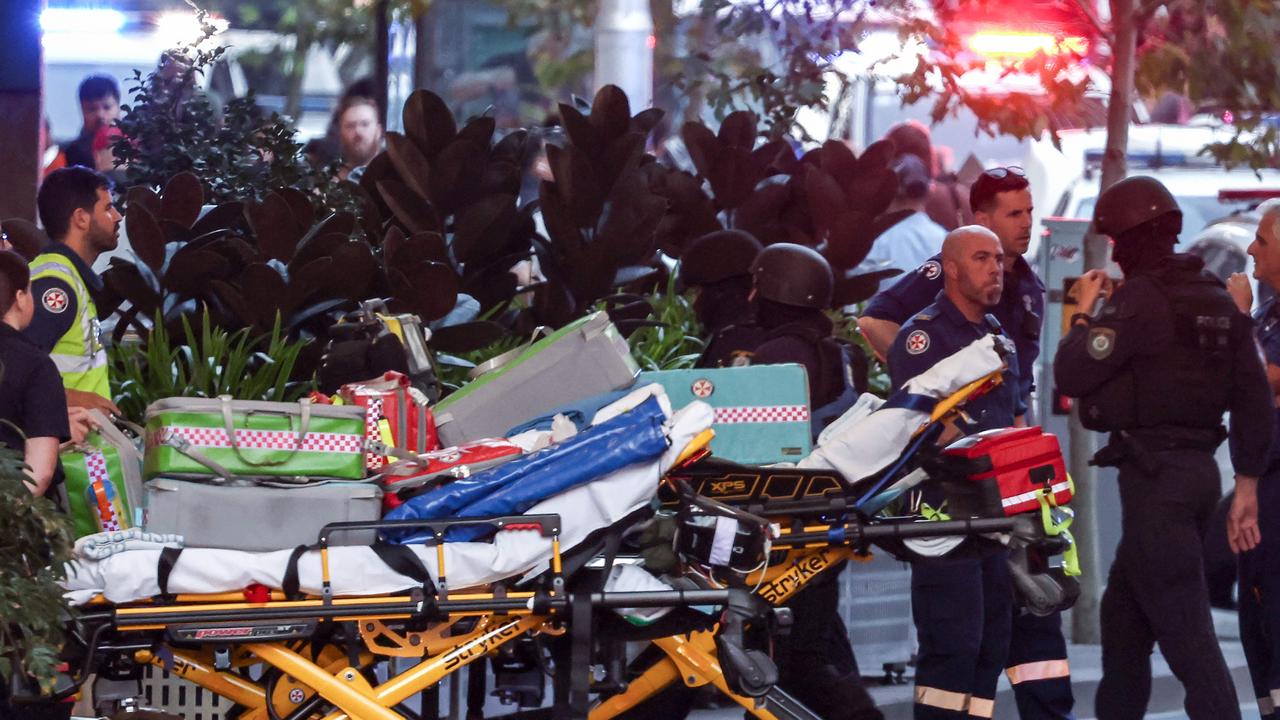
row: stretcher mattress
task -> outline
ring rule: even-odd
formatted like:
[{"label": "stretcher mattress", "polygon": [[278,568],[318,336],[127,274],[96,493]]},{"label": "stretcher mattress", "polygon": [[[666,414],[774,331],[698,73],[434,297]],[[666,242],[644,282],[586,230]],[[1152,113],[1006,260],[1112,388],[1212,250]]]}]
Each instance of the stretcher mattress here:
[{"label": "stretcher mattress", "polygon": [[[532,505],[528,514],[557,514],[563,519],[560,537],[562,552],[578,545],[594,531],[610,526],[648,503],[657,491],[659,480],[689,443],[712,424],[714,412],[704,403],[694,403],[671,415],[665,427],[670,446],[657,460],[631,465]],[[450,588],[476,587],[542,572],[549,565],[552,541],[534,530],[510,530],[497,533],[492,542],[446,542],[444,548],[446,571]],[[261,553],[195,548],[183,550],[169,576],[168,592],[190,594],[237,591],[255,583],[274,588],[282,588],[292,549]],[[64,586],[70,603],[81,604],[98,594],[118,604],[159,596],[158,566],[160,549],[144,549],[119,552],[101,560],[79,560],[69,568]],[[369,547],[330,547],[329,556],[333,594],[340,596],[369,596],[390,593],[414,587],[418,583],[390,569]],[[298,561],[299,589],[315,595],[322,591],[320,552],[305,552]],[[435,546],[408,546],[420,557],[434,581],[439,581]],[[638,390],[645,399],[654,393]]]}]

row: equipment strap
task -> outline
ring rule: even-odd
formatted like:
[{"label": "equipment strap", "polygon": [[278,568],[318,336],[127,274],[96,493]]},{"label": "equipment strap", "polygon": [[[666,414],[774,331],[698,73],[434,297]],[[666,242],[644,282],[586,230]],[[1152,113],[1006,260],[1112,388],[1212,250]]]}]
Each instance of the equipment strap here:
[{"label": "equipment strap", "polygon": [[409,546],[378,543],[370,547],[375,553],[390,569],[397,573],[410,578],[419,583],[428,597],[433,597],[437,594],[436,587],[424,563]]},{"label": "equipment strap", "polygon": [[182,552],[182,548],[170,547],[165,547],[161,549],[158,561],[157,574],[157,580],[159,587],[161,597],[167,600],[171,600],[172,596],[169,592],[168,587],[169,579],[173,569],[178,559]]},{"label": "equipment strap", "polygon": [[287,562],[286,572],[282,581],[282,588],[287,599],[292,600],[301,599],[299,572],[298,566],[301,556],[311,548],[306,544],[297,546],[293,549]]}]

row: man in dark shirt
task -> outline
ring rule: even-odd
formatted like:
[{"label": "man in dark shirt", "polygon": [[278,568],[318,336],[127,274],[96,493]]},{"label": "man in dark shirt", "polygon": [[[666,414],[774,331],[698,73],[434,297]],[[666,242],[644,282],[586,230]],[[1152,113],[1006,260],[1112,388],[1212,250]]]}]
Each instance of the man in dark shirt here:
[{"label": "man in dark shirt", "polygon": [[[916,561],[912,566],[912,610],[919,638],[914,717],[920,720],[992,716],[997,682],[1008,654],[1012,617],[1012,599],[1006,551],[994,545],[970,556]],[[965,226],[949,233],[944,243],[940,266],[945,286],[934,303],[915,315],[902,327],[888,353],[889,370],[895,389],[991,331],[983,319],[1002,294],[1003,251],[997,235],[979,226]],[[942,441],[958,435],[1011,426],[1025,410],[1020,401],[1017,358],[1010,357],[1003,382],[989,393],[965,406],[973,425],[948,429]],[[946,512],[937,498],[924,497],[925,514]]]},{"label": "man in dark shirt", "polygon": [[96,74],[85,78],[79,86],[78,95],[83,121],[80,135],[65,146],[66,162],[67,166],[78,165],[94,169],[95,165],[93,146],[94,139],[100,129],[109,126],[117,120],[121,113],[119,86],[115,79],[105,75]]},{"label": "man in dark shirt", "polygon": [[[1095,464],[1118,467],[1122,517],[1122,536],[1101,603],[1103,670],[1095,705],[1099,718],[1141,718],[1147,707],[1151,686],[1150,656],[1156,643],[1186,691],[1185,707],[1189,716],[1230,720],[1241,717],[1234,687],[1215,635],[1203,566],[1203,536],[1220,494],[1220,476],[1213,454],[1223,438],[1222,413],[1230,410],[1230,447],[1237,491],[1228,518],[1228,541],[1236,553],[1258,545],[1258,477],[1265,472],[1274,419],[1272,396],[1252,335],[1252,324],[1196,256],[1172,253],[1183,218],[1174,197],[1153,177],[1126,178],[1100,194],[1094,213],[1094,230],[1113,239],[1113,258],[1124,273],[1125,283],[1111,294],[1112,283],[1102,270],[1092,270],[1079,280],[1079,308],[1054,358],[1055,383],[1067,395],[1076,398],[1081,422],[1091,429],[1111,432],[1110,443],[1094,457]],[[1095,316],[1091,309],[1100,298],[1108,299]]]},{"label": "man in dark shirt", "polygon": [[70,437],[65,395],[57,368],[48,356],[22,335],[21,331],[32,319],[34,303],[31,293],[28,264],[14,251],[0,251],[0,351],[0,418],[9,422],[0,424],[0,443],[23,454],[30,478],[27,484],[35,495],[45,495],[52,487],[56,469],[59,444]]}]

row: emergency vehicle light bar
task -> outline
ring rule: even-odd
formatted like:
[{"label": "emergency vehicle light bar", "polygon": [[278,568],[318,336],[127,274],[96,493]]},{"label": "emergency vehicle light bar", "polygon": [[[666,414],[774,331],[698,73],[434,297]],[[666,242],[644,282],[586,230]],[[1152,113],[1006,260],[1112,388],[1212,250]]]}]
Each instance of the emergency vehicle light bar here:
[{"label": "emergency vehicle light bar", "polygon": [[966,39],[965,43],[969,50],[977,54],[989,57],[1029,57],[1039,52],[1054,54],[1069,52],[1082,55],[1087,52],[1088,44],[1084,37],[1077,36],[1057,37],[1050,33],[1041,32],[984,30],[973,33]]},{"label": "emergency vehicle light bar", "polygon": [[1262,188],[1256,189],[1221,189],[1218,193],[1218,199],[1220,202],[1241,201],[1251,201],[1255,200],[1260,201],[1280,197],[1280,188],[1274,188],[1270,189]]}]

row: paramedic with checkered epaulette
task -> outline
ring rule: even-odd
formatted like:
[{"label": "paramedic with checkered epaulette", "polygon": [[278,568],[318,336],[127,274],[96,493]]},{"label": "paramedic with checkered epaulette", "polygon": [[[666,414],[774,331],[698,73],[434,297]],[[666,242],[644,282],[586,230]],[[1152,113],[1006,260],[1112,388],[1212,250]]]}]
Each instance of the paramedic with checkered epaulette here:
[{"label": "paramedic with checkered epaulette", "polygon": [[30,340],[50,354],[63,379],[69,406],[91,408],[117,414],[118,410],[110,399],[110,386],[106,352],[100,336],[100,325],[93,293],[102,290],[102,281],[92,268],[99,255],[117,247],[121,216],[112,203],[109,179],[95,171],[76,166],[53,171],[44,181],[39,190],[38,205],[40,218],[51,241],[31,263],[32,291],[35,302],[35,317],[25,333]]},{"label": "paramedic with checkered epaulette", "polygon": [[[1013,598],[1007,562],[1008,552],[991,542],[986,547],[974,546],[961,557],[941,556],[912,563],[912,610],[919,642],[914,715],[918,720],[936,718],[992,718],[997,682],[1007,660],[1011,631]],[[1003,251],[996,234],[980,226],[964,226],[946,235],[940,264],[945,286],[934,303],[910,319],[897,334],[887,356],[893,387],[897,388],[993,330],[984,319],[1000,298],[1003,284]],[[1010,341],[1005,381],[985,395],[968,403],[965,408],[972,422],[945,432],[943,442],[958,435],[1012,426],[1025,409],[1020,398],[1016,354]],[[939,497],[921,497],[923,514],[943,519],[946,508]],[[968,542],[981,544],[989,541],[977,539]]]}]

